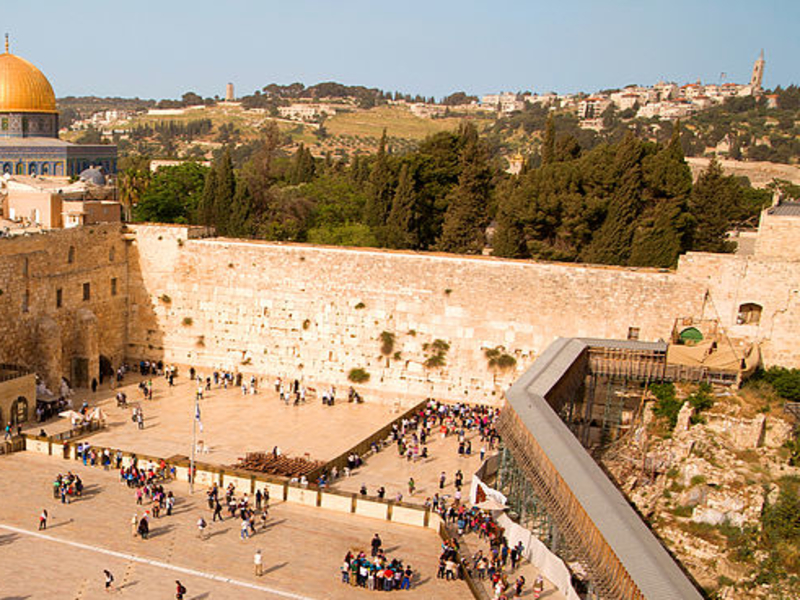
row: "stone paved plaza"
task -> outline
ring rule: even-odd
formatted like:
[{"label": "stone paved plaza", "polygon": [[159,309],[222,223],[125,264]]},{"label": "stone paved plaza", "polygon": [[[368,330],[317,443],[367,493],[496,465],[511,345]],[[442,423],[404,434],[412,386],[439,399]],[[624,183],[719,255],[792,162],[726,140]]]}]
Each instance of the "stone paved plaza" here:
[{"label": "stone paved plaza", "polygon": [[[275,392],[271,382],[263,380],[258,394],[243,396],[239,388],[213,386],[200,402],[203,431],[196,434],[210,452],[198,456],[196,460],[218,465],[235,463],[245,452],[271,450],[277,444],[284,454],[301,457],[307,454],[313,459],[327,461],[342,453],[397,416],[394,406],[372,402],[356,404],[338,400],[333,407],[323,406],[318,398],[297,406],[283,404]],[[128,404],[141,406],[145,416],[145,429],[140,431],[131,420],[131,409],[116,408],[115,391],[105,385],[94,394],[89,391],[80,391],[72,398],[76,410],[85,399],[92,406],[100,406],[108,416],[107,428],[91,437],[91,444],[165,458],[190,454],[196,389],[185,377],[176,378],[174,387],[169,387],[164,377],[153,377],[154,392],[152,400],[143,400],[137,385],[142,378],[128,373],[121,389],[128,395]],[[42,426],[50,436],[71,426],[67,419],[57,419],[43,425],[31,423],[24,431],[36,434]],[[346,396],[345,390],[339,390],[339,395]]]},{"label": "stone paved plaza", "polygon": [[[154,520],[149,541],[132,537],[129,523],[133,514],[148,507],[136,507],[133,491],[118,482],[117,473],[27,452],[0,458],[0,553],[0,598],[69,598],[84,599],[104,597],[102,569],[111,569],[121,589],[113,595],[141,598],[174,598],[174,579],[180,579],[190,591],[186,598],[258,598],[337,599],[371,597],[374,593],[340,584],[338,567],[348,549],[368,549],[372,534],[379,532],[390,555],[408,561],[418,573],[411,592],[391,592],[399,597],[457,599],[470,596],[465,582],[445,582],[435,577],[440,540],[434,531],[285,503],[273,503],[268,528],[245,542],[239,539],[239,520],[211,524],[208,540],[197,539],[195,522],[201,513],[210,523],[211,519],[200,492],[190,498],[186,484],[176,482],[169,485],[179,499],[174,515]],[[52,498],[51,482],[55,474],[70,468],[85,480],[86,497],[66,506]],[[263,550],[265,575],[258,578],[253,574],[252,555],[258,547]],[[47,531],[37,532],[38,516],[44,507],[51,513]]]}]

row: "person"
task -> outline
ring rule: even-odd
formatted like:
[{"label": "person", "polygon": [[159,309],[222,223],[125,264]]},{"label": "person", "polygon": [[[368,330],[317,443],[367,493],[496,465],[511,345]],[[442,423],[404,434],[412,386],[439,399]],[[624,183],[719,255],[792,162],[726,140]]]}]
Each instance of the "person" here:
[{"label": "person", "polygon": [[382,541],[378,533],[376,533],[371,541],[372,557],[376,557],[382,545]]},{"label": "person", "polygon": [[[537,577],[533,585],[533,590],[534,598],[539,599],[544,589],[544,581],[541,574],[537,576]],[[523,582],[524,585],[524,579]]]},{"label": "person", "polygon": [[411,581],[413,574],[413,572],[410,565],[407,565],[405,570],[403,574],[402,582],[400,588],[404,590],[410,589],[411,585]]},{"label": "person", "polygon": [[413,477],[409,479],[408,485],[409,495],[413,496],[415,489],[415,482],[413,478]]},{"label": "person", "polygon": [[439,478],[439,488],[440,490],[444,488],[445,483],[446,479],[446,475],[444,471],[442,471]]},{"label": "person", "polygon": [[112,591],[112,584],[114,580],[114,575],[108,570],[106,569],[103,571],[105,579],[105,588],[106,592]]},{"label": "person", "polygon": [[149,533],[149,524],[146,515],[140,519],[138,527],[138,532],[143,540],[147,540]]},{"label": "person", "polygon": [[201,516],[198,520],[197,522],[198,532],[198,536],[201,540],[204,539],[204,533],[207,526],[205,519]]},{"label": "person", "polygon": [[517,597],[522,596],[522,591],[526,580],[525,580],[524,576],[520,575],[517,579],[515,583],[515,593]]},{"label": "person", "polygon": [[135,512],[131,520],[131,529],[133,537],[137,536],[138,530],[138,516]]},{"label": "person", "polygon": [[176,580],[176,600],[184,600],[184,597],[187,592],[187,590],[179,580]]},{"label": "person", "polygon": [[48,513],[46,509],[43,509],[40,516],[39,529],[40,530],[46,530],[47,525]]},{"label": "person", "polygon": [[254,555],[254,567],[256,576],[262,576],[263,570],[263,560],[262,553],[259,548]]}]

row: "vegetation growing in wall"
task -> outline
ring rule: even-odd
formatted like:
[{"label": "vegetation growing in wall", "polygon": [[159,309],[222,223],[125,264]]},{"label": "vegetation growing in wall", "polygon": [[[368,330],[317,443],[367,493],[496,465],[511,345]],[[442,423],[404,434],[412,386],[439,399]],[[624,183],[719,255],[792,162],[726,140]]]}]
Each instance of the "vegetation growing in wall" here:
[{"label": "vegetation growing in wall", "polygon": [[761,375],[766,382],[770,384],[778,395],[782,398],[786,400],[795,402],[800,401],[800,369],[789,369],[781,367],[771,367]]},{"label": "vegetation growing in wall", "polygon": [[361,310],[365,308],[366,306],[363,302],[359,302],[353,307],[357,310]]},{"label": "vegetation growing in wall", "polygon": [[172,300],[170,296],[166,294],[162,294],[159,298],[164,304],[170,304]]},{"label": "vegetation growing in wall", "polygon": [[311,324],[311,322],[309,319],[305,319],[303,322],[302,327],[304,330],[308,330]]},{"label": "vegetation growing in wall", "polygon": [[446,363],[446,355],[450,348],[449,342],[437,338],[434,342],[423,344],[423,350],[426,354],[426,358],[424,362],[425,367],[430,368],[436,368],[443,367]]},{"label": "vegetation growing in wall", "polygon": [[516,366],[516,358],[505,352],[504,347],[500,346],[493,348],[484,350],[484,354],[487,360],[489,367],[493,369],[504,370],[510,369]]},{"label": "vegetation growing in wall", "polygon": [[183,318],[182,323],[185,326],[191,326],[193,323],[193,318],[188,316]]},{"label": "vegetation growing in wall", "polygon": [[370,375],[365,369],[361,368],[354,368],[349,371],[348,376],[348,380],[352,382],[358,384],[365,383],[370,380]]},{"label": "vegetation growing in wall", "polygon": [[391,332],[387,331],[383,331],[380,335],[381,349],[381,354],[385,356],[389,356],[393,353],[395,341],[395,334]]}]

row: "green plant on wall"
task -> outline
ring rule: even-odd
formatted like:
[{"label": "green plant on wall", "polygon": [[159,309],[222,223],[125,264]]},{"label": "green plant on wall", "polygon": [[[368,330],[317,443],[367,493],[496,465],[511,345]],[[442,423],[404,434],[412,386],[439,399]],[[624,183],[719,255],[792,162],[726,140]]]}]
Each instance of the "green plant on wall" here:
[{"label": "green plant on wall", "polygon": [[506,370],[514,368],[516,365],[516,358],[510,354],[506,353],[504,347],[498,345],[497,347],[483,350],[490,368],[500,370]]},{"label": "green plant on wall", "polygon": [[162,302],[166,304],[170,304],[171,302],[172,301],[170,296],[166,294],[162,294],[159,298]]},{"label": "green plant on wall", "polygon": [[446,363],[446,355],[450,348],[449,342],[437,338],[434,342],[423,344],[423,350],[426,354],[426,358],[424,362],[425,367],[430,368],[438,368],[443,367]]},{"label": "green plant on wall", "polygon": [[348,376],[348,380],[356,384],[368,382],[370,378],[370,375],[365,369],[361,368],[354,368],[349,371]]},{"label": "green plant on wall", "polygon": [[183,318],[182,323],[185,326],[191,326],[193,323],[193,318],[188,316]]},{"label": "green plant on wall", "polygon": [[388,357],[393,353],[395,341],[395,334],[391,332],[387,331],[383,331],[379,336],[381,344],[381,354]]}]

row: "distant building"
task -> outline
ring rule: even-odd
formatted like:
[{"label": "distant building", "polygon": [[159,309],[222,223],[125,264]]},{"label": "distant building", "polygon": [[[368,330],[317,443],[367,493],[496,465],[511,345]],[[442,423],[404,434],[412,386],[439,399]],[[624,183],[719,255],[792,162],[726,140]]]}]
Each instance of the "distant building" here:
[{"label": "distant building", "polygon": [[519,99],[518,95],[510,92],[502,92],[499,94],[491,94],[483,96],[481,100],[481,104],[486,107],[491,107],[501,113],[509,113],[524,109],[524,101]]},{"label": "distant building", "polygon": [[225,101],[227,102],[231,102],[235,100],[234,88],[234,84],[229,82],[226,86],[226,90]]},{"label": "distant building", "polygon": [[77,145],[58,139],[58,114],[53,88],[42,72],[29,62],[10,53],[6,38],[6,52],[0,56],[0,172],[8,174],[34,176],[75,176],[91,166],[102,166],[107,173],[115,173],[117,168],[117,148],[113,145]]},{"label": "distant building", "polygon": [[755,62],[753,66],[750,83],[750,90],[752,95],[759,95],[762,91],[762,82],[765,64],[763,48],[758,58]]},{"label": "distant building", "polygon": [[45,179],[34,177],[6,175],[0,182],[4,195],[2,199],[3,214],[7,220],[24,228],[33,227],[44,229],[59,229],[108,222],[121,222],[121,206],[117,200],[114,187],[106,183],[105,174],[99,168],[89,168],[81,173],[79,181],[71,184],[55,179]]}]

